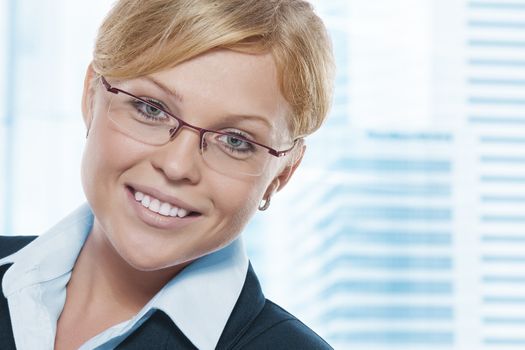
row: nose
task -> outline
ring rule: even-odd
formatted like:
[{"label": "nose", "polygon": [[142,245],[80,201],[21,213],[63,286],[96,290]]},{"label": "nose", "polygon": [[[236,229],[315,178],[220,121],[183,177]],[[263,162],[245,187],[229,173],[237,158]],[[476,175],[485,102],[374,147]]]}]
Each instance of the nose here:
[{"label": "nose", "polygon": [[200,138],[198,132],[189,128],[183,128],[178,129],[171,137],[171,141],[157,149],[152,159],[153,166],[164,174],[171,181],[194,183],[198,183],[201,177],[201,171],[203,168],[203,161],[199,151],[199,146]]}]

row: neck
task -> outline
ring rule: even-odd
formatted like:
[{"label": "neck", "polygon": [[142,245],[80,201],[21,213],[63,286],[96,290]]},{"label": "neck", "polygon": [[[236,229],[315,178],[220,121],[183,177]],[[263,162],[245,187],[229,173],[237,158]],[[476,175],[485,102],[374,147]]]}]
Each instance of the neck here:
[{"label": "neck", "polygon": [[154,271],[141,271],[134,268],[121,257],[110,242],[95,219],[93,227],[83,247],[75,264],[68,287],[68,294],[75,295],[78,301],[88,309],[96,309],[103,304],[106,310],[114,309],[133,315],[137,313],[164,285],[185,267],[180,265]]}]

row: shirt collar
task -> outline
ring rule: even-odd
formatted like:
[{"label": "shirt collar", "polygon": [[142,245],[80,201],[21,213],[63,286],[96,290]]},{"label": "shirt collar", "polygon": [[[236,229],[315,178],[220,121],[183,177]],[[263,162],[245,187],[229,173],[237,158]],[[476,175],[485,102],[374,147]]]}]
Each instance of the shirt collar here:
[{"label": "shirt collar", "polygon": [[[199,349],[214,349],[217,343],[244,285],[249,263],[241,236],[226,247],[198,259],[183,270],[162,288],[146,306],[124,327],[134,331],[133,324],[151,314],[151,310],[158,309],[166,313],[192,343]],[[4,276],[2,286],[5,296],[32,285],[53,279],[71,271],[82,247],[93,225],[93,213],[86,203],[48,231],[17,252],[0,260],[0,265],[13,263]]]},{"label": "shirt collar", "polygon": [[93,222],[93,215],[89,206],[84,204],[36,239],[20,250],[0,260],[0,265],[13,263],[4,276],[2,283],[3,292],[6,297],[19,290],[34,284],[51,280],[71,271],[78,255],[91,229]]},{"label": "shirt collar", "polygon": [[216,252],[201,258],[184,269],[177,277],[173,279],[160,291],[157,301],[158,308],[164,311],[175,323],[180,329],[194,344],[198,349],[214,349],[227,322],[244,285],[249,264],[242,241],[239,237],[238,239],[228,246]]}]

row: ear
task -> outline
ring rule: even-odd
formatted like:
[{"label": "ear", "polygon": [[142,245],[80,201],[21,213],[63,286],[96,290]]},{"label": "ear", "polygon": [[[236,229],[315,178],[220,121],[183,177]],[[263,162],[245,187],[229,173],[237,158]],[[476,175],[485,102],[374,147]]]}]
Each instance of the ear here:
[{"label": "ear", "polygon": [[91,62],[87,68],[84,81],[84,85],[82,99],[82,111],[84,122],[88,131],[89,131],[91,124],[93,116],[93,108],[94,94],[95,90],[92,82],[96,75],[95,71],[94,71]]},{"label": "ear", "polygon": [[272,181],[267,190],[264,197],[265,198],[271,197],[274,193],[279,191],[284,188],[300,164],[303,158],[306,148],[303,139],[299,140],[297,145],[297,149],[292,152],[291,158],[284,168],[274,180]]}]

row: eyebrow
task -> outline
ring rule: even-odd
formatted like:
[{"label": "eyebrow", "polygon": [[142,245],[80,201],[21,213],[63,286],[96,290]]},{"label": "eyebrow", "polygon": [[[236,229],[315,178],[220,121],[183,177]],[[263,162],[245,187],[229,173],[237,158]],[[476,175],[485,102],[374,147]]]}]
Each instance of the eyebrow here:
[{"label": "eyebrow", "polygon": [[161,82],[152,77],[146,76],[139,78],[141,79],[150,81],[167,94],[173,97],[179,101],[179,102],[183,102],[183,96],[173,89],[168,88],[168,87]]},{"label": "eyebrow", "polygon": [[[261,116],[255,115],[237,115],[227,115],[223,121],[227,123],[241,121],[246,119],[257,122],[261,122],[266,125],[267,128],[271,130],[273,129],[273,125],[265,118]],[[179,101],[179,102],[183,102],[183,96],[175,90],[169,88],[161,82],[152,77],[148,76],[144,76],[139,79],[148,80],[154,84],[162,90],[167,94],[173,97]]]},{"label": "eyebrow", "polygon": [[241,122],[247,120],[262,123],[270,130],[274,129],[273,128],[273,125],[265,118],[261,116],[255,115],[227,115],[220,121],[223,123],[228,123]]}]

